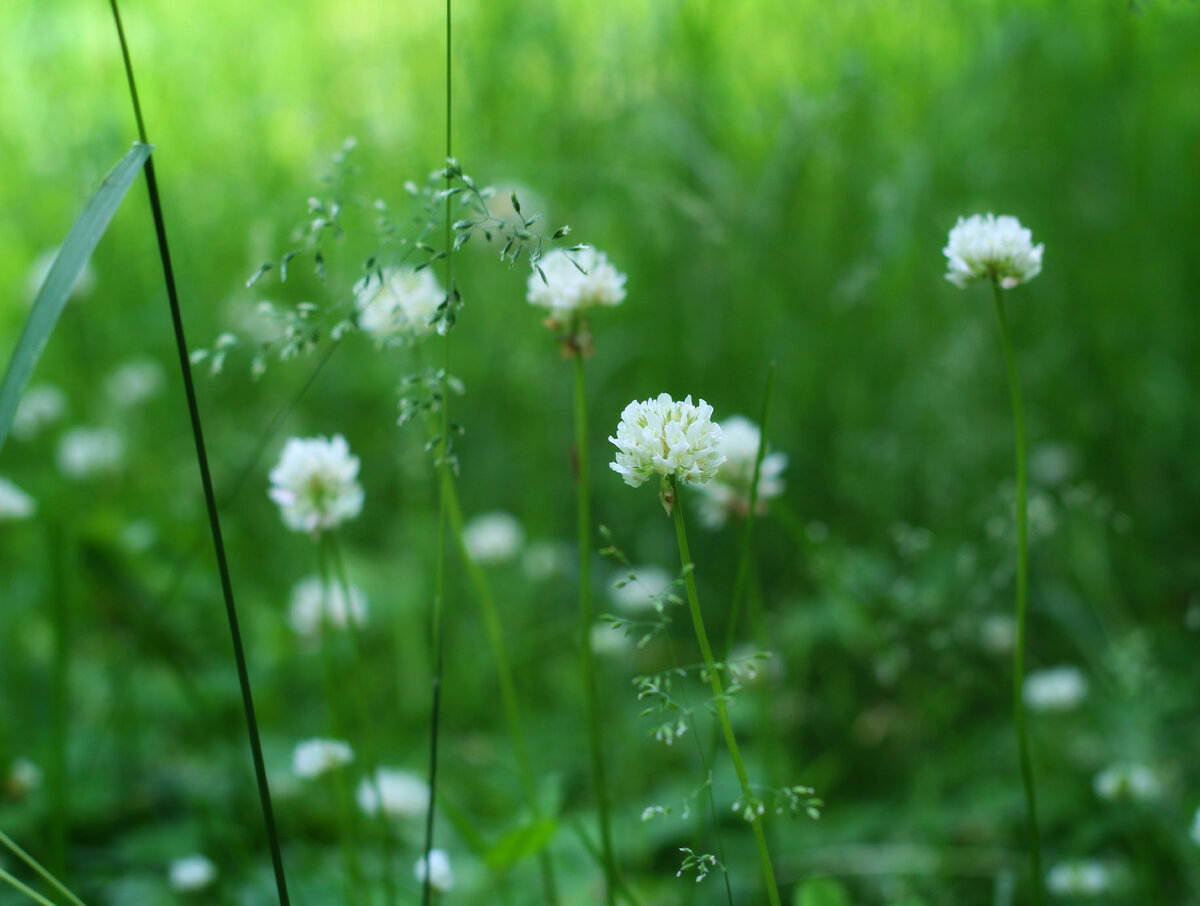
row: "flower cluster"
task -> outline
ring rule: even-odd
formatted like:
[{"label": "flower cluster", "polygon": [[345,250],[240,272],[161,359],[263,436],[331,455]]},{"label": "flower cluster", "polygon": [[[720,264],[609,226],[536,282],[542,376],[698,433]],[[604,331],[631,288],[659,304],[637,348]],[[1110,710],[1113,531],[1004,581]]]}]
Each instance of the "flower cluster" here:
[{"label": "flower cluster", "polygon": [[1005,216],[997,217],[989,213],[959,219],[949,234],[948,243],[943,252],[948,260],[947,280],[962,288],[975,281],[994,278],[1003,289],[1010,289],[1033,278],[1041,271],[1043,244],[1033,245],[1031,231],[1023,227],[1015,217]]},{"label": "flower cluster", "polygon": [[661,476],[665,490],[670,479],[698,485],[713,480],[726,457],[720,450],[722,429],[712,418],[712,407],[702,399],[695,406],[690,395],[678,402],[663,392],[657,398],[631,402],[623,411],[616,435],[608,438],[619,450],[610,466],[631,487],[638,487],[655,475]]},{"label": "flower cluster", "polygon": [[349,589],[349,601],[340,584],[332,583],[326,586],[319,577],[314,575],[301,580],[293,589],[289,603],[288,622],[298,636],[311,637],[319,634],[326,623],[331,627],[346,628],[352,619],[356,626],[364,626],[367,616],[366,596],[358,587],[351,585]]},{"label": "flower cluster", "polygon": [[[749,511],[755,464],[761,439],[760,427],[739,414],[719,422],[722,434],[719,450],[726,458],[712,481],[699,487],[700,495],[698,514],[703,523],[710,528],[721,528],[730,516],[745,518]],[[770,452],[765,455],[760,466],[756,514],[761,515],[767,511],[767,501],[777,497],[784,491],[782,474],[788,463],[787,454],[780,452]]]},{"label": "flower cluster", "polygon": [[14,521],[24,519],[32,516],[36,509],[36,505],[32,497],[27,494],[7,479],[0,477],[0,521],[10,520]]},{"label": "flower cluster", "polygon": [[315,778],[353,761],[354,755],[349,743],[339,740],[311,739],[299,743],[293,750],[293,771],[299,778]]},{"label": "flower cluster", "polygon": [[1098,798],[1109,801],[1127,800],[1132,801],[1148,801],[1156,798],[1162,793],[1162,784],[1157,774],[1146,765],[1138,763],[1121,763],[1108,766],[1094,777],[1093,786]]},{"label": "flower cluster", "polygon": [[175,891],[186,892],[198,890],[208,886],[216,879],[217,869],[214,863],[203,854],[194,854],[174,860],[170,865],[168,871],[168,877],[170,885]]},{"label": "flower cluster", "polygon": [[402,817],[418,817],[425,814],[429,801],[429,786],[423,779],[408,771],[384,768],[379,768],[372,779],[362,779],[356,791],[356,800],[363,812],[373,815],[379,811],[381,800],[383,812],[388,815]]},{"label": "flower cluster", "polygon": [[494,511],[481,514],[468,521],[463,529],[463,542],[471,559],[480,564],[497,564],[511,560],[519,554],[524,544],[525,536],[524,529],[515,516],[503,511]]},{"label": "flower cluster", "polygon": [[390,341],[421,338],[433,332],[438,306],[446,299],[446,294],[429,267],[419,270],[395,268],[372,272],[355,286],[357,318],[358,327],[382,344]]},{"label": "flower cluster", "polygon": [[279,463],[270,473],[270,498],[280,506],[282,518],[289,529],[317,534],[322,530],[335,528],[342,522],[356,517],[361,511],[365,493],[356,480],[359,468],[359,459],[351,455],[346,441],[340,434],[331,438],[291,438],[286,442]]},{"label": "flower cluster", "polygon": [[427,873],[431,888],[441,893],[448,892],[454,885],[454,877],[448,853],[444,850],[439,848],[429,850],[427,867],[425,856],[419,857],[414,866],[414,876],[418,883],[425,884]]},{"label": "flower cluster", "polygon": [[626,276],[609,263],[605,255],[589,246],[570,253],[556,248],[537,261],[542,273],[534,272],[528,278],[527,299],[530,304],[548,309],[553,317],[567,321],[575,313],[595,306],[614,306],[624,301]]},{"label": "flower cluster", "polygon": [[1023,686],[1023,694],[1025,702],[1031,709],[1041,712],[1063,712],[1073,710],[1085,699],[1088,691],[1088,683],[1086,678],[1078,668],[1067,665],[1030,673],[1025,679]]},{"label": "flower cluster", "polygon": [[1052,893],[1062,896],[1093,896],[1105,893],[1112,887],[1112,874],[1106,866],[1094,860],[1077,860],[1058,863],[1051,868],[1046,878],[1047,889]]}]

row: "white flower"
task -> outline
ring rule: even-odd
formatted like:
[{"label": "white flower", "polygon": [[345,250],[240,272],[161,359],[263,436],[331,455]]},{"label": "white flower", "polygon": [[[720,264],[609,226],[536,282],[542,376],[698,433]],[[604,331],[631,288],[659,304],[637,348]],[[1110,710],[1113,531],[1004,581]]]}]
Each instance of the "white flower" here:
[{"label": "white flower", "polygon": [[124,363],[108,375],[105,384],[106,392],[113,405],[120,407],[133,407],[160,394],[165,383],[165,373],[161,365],[153,359],[141,358]]},{"label": "white flower", "polygon": [[530,580],[541,581],[567,574],[574,559],[573,548],[569,543],[559,541],[534,541],[527,546],[522,557],[522,569]]},{"label": "white flower", "polygon": [[1041,271],[1043,244],[1033,246],[1031,231],[1022,227],[1016,217],[1006,216],[997,217],[989,213],[959,219],[949,234],[948,244],[943,252],[948,260],[947,279],[961,288],[976,280],[996,278],[1003,289],[1010,289],[1033,278]]},{"label": "white flower", "polygon": [[[710,528],[721,528],[730,515],[745,517],[749,511],[754,468],[761,436],[760,428],[752,421],[739,414],[720,421],[722,435],[718,449],[726,457],[712,481],[699,487],[698,514],[701,521]],[[780,452],[767,452],[760,467],[756,513],[760,515],[767,511],[767,501],[777,497],[784,491],[782,475],[788,461],[787,454]]]},{"label": "white flower", "polygon": [[15,521],[27,518],[33,515],[36,509],[35,500],[7,479],[0,477],[0,522],[7,521]]},{"label": "white flower", "polygon": [[979,628],[982,647],[990,654],[999,656],[1011,653],[1015,644],[1016,634],[1016,625],[1014,620],[1010,615],[994,613],[986,615],[982,620]]},{"label": "white flower", "polygon": [[[641,566],[627,571],[621,572],[610,586],[609,599],[615,608],[630,614],[655,610],[655,601],[672,589],[675,580],[675,576],[656,566]],[[636,579],[629,579],[630,571],[635,575]]]},{"label": "white flower", "polygon": [[556,249],[543,256],[538,263],[545,275],[545,282],[535,270],[528,278],[527,299],[530,304],[549,309],[554,316],[566,318],[575,312],[597,306],[615,306],[626,298],[625,283],[627,277],[612,266],[604,254],[590,247],[572,252]]},{"label": "white flower", "polygon": [[1076,708],[1086,697],[1088,689],[1087,679],[1077,667],[1067,665],[1030,673],[1025,679],[1023,686],[1024,701],[1032,710],[1043,712],[1064,712]]},{"label": "white flower", "polygon": [[618,627],[608,622],[598,622],[592,625],[590,633],[590,642],[592,650],[599,655],[616,655],[631,649],[632,641],[624,627]]},{"label": "white flower", "polygon": [[353,761],[354,755],[349,743],[339,740],[312,739],[301,742],[294,747],[292,758],[293,772],[300,778],[314,778]]},{"label": "white flower", "polygon": [[23,441],[29,441],[35,438],[41,431],[59,421],[65,413],[67,406],[66,395],[57,387],[50,385],[33,385],[26,390],[20,401],[12,422],[12,435]]},{"label": "white flower", "polygon": [[1200,846],[1200,809],[1198,809],[1194,817],[1190,831],[1190,836],[1193,842],[1198,846]]},{"label": "white flower", "polygon": [[1108,801],[1124,800],[1137,801],[1144,801],[1156,799],[1161,792],[1161,783],[1157,775],[1146,765],[1137,763],[1126,763],[1110,765],[1095,776],[1093,784],[1097,796]]},{"label": "white flower", "polygon": [[27,758],[21,757],[13,761],[4,782],[4,791],[15,798],[21,798],[41,786],[43,779],[43,772],[39,766]]},{"label": "white flower", "polygon": [[1047,875],[1046,880],[1047,889],[1054,894],[1068,896],[1088,896],[1102,894],[1111,887],[1112,879],[1110,871],[1101,863],[1091,860],[1079,860],[1059,863],[1053,866]]},{"label": "white flower", "polygon": [[[429,851],[428,858],[428,871],[430,887],[442,893],[448,892],[454,886],[454,878],[448,854],[445,850],[434,848]],[[414,875],[418,883],[425,884],[427,870],[425,857],[421,856],[414,865]]]},{"label": "white flower", "polygon": [[[60,251],[59,246],[45,250],[39,254],[30,267],[27,283],[28,297],[31,303],[41,290]],[[95,288],[96,278],[89,258],[81,268],[69,295],[73,299],[81,299],[91,294]]]},{"label": "white flower", "polygon": [[493,511],[476,516],[467,522],[463,530],[463,542],[471,558],[478,563],[484,564],[505,562],[514,558],[520,551],[524,543],[524,531],[519,521],[511,514],[501,511]]},{"label": "white flower", "polygon": [[346,439],[336,434],[331,440],[324,437],[306,438],[289,438],[284,447],[279,463],[270,473],[270,498],[280,506],[282,518],[289,529],[317,534],[320,530],[336,528],[340,523],[358,516],[363,506],[364,492],[356,480],[359,468],[359,458],[351,456]]},{"label": "white flower", "polygon": [[702,399],[694,406],[690,395],[678,403],[664,392],[655,399],[631,402],[623,411],[616,435],[608,438],[619,450],[610,468],[622,475],[626,484],[636,488],[656,474],[665,481],[673,477],[689,484],[702,484],[714,478],[726,457],[720,450],[723,430],[711,418],[713,409]]},{"label": "white flower", "polygon": [[356,626],[364,626],[367,616],[366,596],[357,586],[351,585],[348,604],[340,583],[332,583],[323,589],[322,580],[316,575],[301,579],[293,588],[289,602],[288,621],[294,631],[302,637],[311,637],[320,633],[325,621],[335,628],[345,628],[352,617]]},{"label": "white flower", "polygon": [[69,478],[80,480],[117,471],[125,456],[125,441],[121,434],[110,428],[98,428],[78,427],[65,432],[60,439],[57,452],[57,461],[60,471]]},{"label": "white flower", "polygon": [[425,814],[429,803],[429,789],[425,780],[413,773],[402,770],[379,768],[376,773],[374,783],[368,778],[361,780],[356,791],[356,799],[359,806],[365,813],[373,815],[378,811],[381,798],[384,811],[388,815],[404,817],[418,817]]},{"label": "white flower", "polygon": [[433,319],[446,295],[430,267],[416,271],[405,268],[384,269],[382,282],[377,271],[359,281],[355,288],[358,326],[380,343],[396,339],[416,339],[434,332]]},{"label": "white flower", "polygon": [[211,884],[216,879],[217,869],[213,862],[205,856],[200,854],[194,854],[173,861],[170,865],[168,873],[170,885],[174,890],[182,892],[198,890]]}]

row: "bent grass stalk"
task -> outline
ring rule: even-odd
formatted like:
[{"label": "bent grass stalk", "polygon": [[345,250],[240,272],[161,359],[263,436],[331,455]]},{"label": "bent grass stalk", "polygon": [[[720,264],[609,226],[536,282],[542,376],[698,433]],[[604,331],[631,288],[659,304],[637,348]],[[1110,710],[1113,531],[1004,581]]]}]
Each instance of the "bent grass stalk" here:
[{"label": "bent grass stalk", "polygon": [[1013,704],[1020,767],[1025,801],[1034,906],[1042,906],[1042,880],[1039,825],[1037,820],[1036,795],[1023,697],[1023,683],[1027,634],[1028,578],[1026,440],[1023,408],[1015,362],[1004,306],[1003,295],[997,279],[994,275],[991,282],[1010,388],[1014,423],[1017,492],[1016,508],[1017,550],[1016,606],[1017,636],[1014,653]]},{"label": "bent grass stalk", "polygon": [[[725,694],[705,628],[694,577],[694,566],[690,556],[682,508],[675,478],[672,476],[669,480],[675,526],[682,567],[685,573],[685,584],[694,628],[708,674],[718,717],[742,792],[749,808],[755,798],[727,711]],[[750,820],[759,854],[769,902],[773,906],[782,906],[774,872],[763,829],[763,819],[753,814]]]}]

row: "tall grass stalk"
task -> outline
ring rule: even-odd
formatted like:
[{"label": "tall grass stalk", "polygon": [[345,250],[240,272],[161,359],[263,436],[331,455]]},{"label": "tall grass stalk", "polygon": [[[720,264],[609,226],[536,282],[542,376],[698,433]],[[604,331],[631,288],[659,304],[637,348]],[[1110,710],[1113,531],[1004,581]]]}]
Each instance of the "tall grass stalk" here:
[{"label": "tall grass stalk", "polygon": [[595,618],[591,592],[592,533],[585,370],[582,351],[577,349],[573,357],[574,378],[575,444],[578,491],[577,517],[579,556],[579,586],[581,623],[579,640],[594,792],[600,829],[601,851],[605,874],[605,895],[608,906],[614,906],[618,875],[612,844],[608,810],[608,798],[598,703],[595,661],[590,638]]},{"label": "tall grass stalk", "polygon": [[[146,182],[169,304],[197,459],[231,635],[260,800],[272,861],[278,898],[282,906],[290,903],[248,673],[216,502],[190,364],[190,358],[174,276],[152,154],[145,164]],[[120,16],[117,0],[109,0],[121,48],[130,95],[141,143],[149,145],[128,47]]]},{"label": "tall grass stalk", "polygon": [[0,880],[8,884],[23,894],[42,906],[57,906],[52,901],[44,897],[20,881],[2,868],[0,868]]},{"label": "tall grass stalk", "polygon": [[1001,288],[994,275],[991,282],[1011,395],[1014,424],[1017,496],[1016,503],[1017,553],[1016,604],[1017,639],[1014,651],[1013,704],[1020,768],[1024,792],[1034,906],[1042,905],[1042,878],[1039,827],[1037,818],[1036,795],[1023,696],[1027,631],[1028,585],[1028,560],[1026,442],[1024,415],[1019,383]]},{"label": "tall grass stalk", "polygon": [[70,674],[71,620],[71,581],[74,574],[73,541],[64,525],[53,524],[50,530],[51,562],[52,566],[54,643],[52,665],[50,723],[51,734],[49,767],[50,843],[51,864],[56,874],[65,879],[67,866],[68,773],[68,705]]},{"label": "tall grass stalk", "polygon": [[67,886],[46,869],[5,833],[0,830],[0,843],[36,873],[41,878],[74,906],[85,906],[82,900],[69,890]]},{"label": "tall grass stalk", "polygon": [[[684,571],[687,595],[695,632],[709,678],[716,710],[747,808],[752,810],[755,798],[727,711],[726,697],[704,624],[694,577],[694,565],[691,560],[682,508],[675,478],[671,477],[670,497],[674,502],[672,508],[682,567]],[[764,833],[762,817],[752,813],[750,820],[759,854],[768,899],[771,906],[780,906],[781,902],[773,868]]]}]

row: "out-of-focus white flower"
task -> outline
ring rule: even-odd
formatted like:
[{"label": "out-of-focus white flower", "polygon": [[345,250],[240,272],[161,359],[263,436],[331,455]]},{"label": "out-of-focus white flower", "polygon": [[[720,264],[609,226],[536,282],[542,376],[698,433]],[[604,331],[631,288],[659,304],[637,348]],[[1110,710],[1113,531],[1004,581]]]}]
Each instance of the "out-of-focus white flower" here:
[{"label": "out-of-focus white flower", "polygon": [[675,478],[688,484],[702,484],[713,479],[726,457],[720,450],[722,431],[720,425],[712,420],[712,407],[702,399],[695,406],[690,395],[678,403],[664,392],[656,398],[632,402],[623,410],[616,435],[608,438],[618,449],[615,461],[609,464],[631,487],[638,487],[657,474],[664,480]]},{"label": "out-of-focus white flower", "polygon": [[1040,272],[1042,265],[1043,244],[1033,245],[1031,231],[1022,227],[1017,218],[1010,216],[997,217],[989,213],[959,219],[949,234],[948,244],[943,252],[948,261],[947,279],[961,288],[977,280],[996,279],[1002,288],[1010,289],[1033,278]]},{"label": "out-of-focus white flower", "polygon": [[355,754],[347,742],[339,740],[311,739],[300,742],[294,747],[292,758],[293,772],[300,778],[314,778],[353,761]]},{"label": "out-of-focus white flower", "polygon": [[[618,574],[610,586],[609,598],[614,607],[623,612],[632,614],[654,610],[656,600],[672,589],[675,580],[675,576],[656,566],[641,566]],[[629,578],[630,571],[635,575],[635,579]]]},{"label": "out-of-focus white flower", "polygon": [[4,780],[4,791],[13,798],[22,798],[41,786],[43,779],[43,772],[39,766],[27,758],[19,757],[13,761]]},{"label": "out-of-focus white flower", "polygon": [[401,817],[418,817],[425,814],[429,803],[429,788],[424,779],[411,772],[397,769],[379,768],[376,773],[374,782],[369,778],[364,778],[359,784],[356,791],[356,799],[360,808],[367,814],[374,814],[378,811],[381,798],[384,814]]},{"label": "out-of-focus white flower", "polygon": [[1041,712],[1062,712],[1073,710],[1085,699],[1088,689],[1087,679],[1077,667],[1065,665],[1028,674],[1023,685],[1024,700],[1031,709]]},{"label": "out-of-focus white flower", "polygon": [[1112,874],[1106,866],[1094,860],[1078,860],[1058,863],[1051,868],[1046,877],[1047,889],[1054,894],[1066,896],[1092,896],[1102,894],[1109,890],[1112,885]]},{"label": "out-of-focus white flower", "polygon": [[77,427],[65,432],[60,439],[57,452],[57,461],[60,471],[68,478],[81,480],[104,474],[110,474],[118,470],[125,457],[126,447],[124,437],[114,429],[103,427],[99,428]]},{"label": "out-of-focus white flower", "polygon": [[279,505],[285,525],[292,530],[318,534],[321,530],[335,528],[342,523],[359,515],[364,501],[364,492],[357,480],[360,459],[351,455],[346,439],[336,434],[331,440],[324,437],[306,438],[289,438],[284,447],[279,463],[270,473],[270,498]]},{"label": "out-of-focus white flower", "polygon": [[[60,251],[59,246],[44,250],[38,255],[30,267],[27,283],[28,300],[32,303],[41,289]],[[89,258],[82,267],[69,294],[69,298],[77,300],[87,297],[94,291],[96,283],[96,275]]]},{"label": "out-of-focus white flower", "polygon": [[36,504],[33,498],[27,494],[10,481],[0,476],[0,522],[7,521],[15,521],[31,517],[36,510]]},{"label": "out-of-focus white flower", "polygon": [[414,866],[414,875],[418,883],[424,884],[428,870],[429,883],[432,888],[442,893],[448,892],[454,886],[454,878],[448,854],[445,850],[434,848],[429,851],[427,869],[425,857],[419,857]]},{"label": "out-of-focus white flower", "polygon": [[313,575],[300,580],[293,588],[289,602],[288,621],[294,631],[302,637],[311,637],[320,633],[325,622],[336,628],[345,628],[351,618],[357,626],[363,626],[367,618],[367,603],[365,594],[357,586],[351,585],[348,603],[340,583],[331,583],[324,588],[320,577]]},{"label": "out-of-focus white flower", "polygon": [[45,384],[30,386],[22,396],[12,422],[12,435],[22,441],[31,441],[43,430],[59,421],[66,412],[67,399],[63,391],[52,385]]},{"label": "out-of-focus white flower", "polygon": [[1200,846],[1200,809],[1198,809],[1194,817],[1190,831],[1191,840],[1198,846]]},{"label": "out-of-focus white flower", "polygon": [[106,393],[113,404],[118,407],[133,407],[159,395],[164,388],[166,376],[163,368],[155,359],[141,358],[124,363],[109,374],[105,382]]},{"label": "out-of-focus white flower", "polygon": [[446,294],[430,267],[416,271],[406,268],[384,269],[382,282],[378,272],[373,272],[355,285],[357,321],[360,328],[381,343],[391,340],[416,339],[434,332],[433,319]]},{"label": "out-of-focus white flower", "polygon": [[524,543],[524,531],[519,521],[512,514],[501,511],[494,511],[478,515],[468,521],[463,530],[463,542],[471,558],[478,563],[489,564],[509,561],[519,554]]},{"label": "out-of-focus white flower", "polygon": [[980,624],[980,641],[983,647],[989,654],[1000,656],[1010,654],[1015,646],[1016,632],[1015,620],[1009,615],[993,613],[984,617]]},{"label": "out-of-focus white flower", "polygon": [[1136,763],[1122,763],[1109,766],[1095,776],[1093,784],[1097,796],[1108,801],[1124,800],[1135,801],[1146,801],[1156,799],[1162,791],[1161,782],[1157,774],[1144,764]]},{"label": "out-of-focus white flower", "polygon": [[[697,512],[702,523],[713,529],[722,527],[729,516],[745,517],[749,512],[755,462],[761,437],[760,428],[745,416],[735,415],[719,422],[722,434],[718,449],[726,457],[713,480],[698,487],[699,493]],[[764,456],[760,468],[756,514],[761,515],[767,513],[767,501],[780,495],[785,487],[782,474],[788,462],[787,455],[781,452],[769,452]]]},{"label": "out-of-focus white flower", "polygon": [[170,886],[176,891],[183,892],[198,890],[211,884],[217,876],[217,870],[215,864],[203,854],[194,854],[175,860],[170,864],[168,874]]},{"label": "out-of-focus white flower", "polygon": [[590,632],[590,643],[593,651],[599,655],[616,655],[629,650],[633,646],[633,641],[627,633],[626,627],[618,627],[611,623],[602,621],[594,624]]},{"label": "out-of-focus white flower", "polygon": [[626,276],[609,263],[605,255],[591,247],[572,252],[556,249],[543,256],[538,263],[545,275],[545,282],[536,270],[528,277],[527,298],[530,304],[548,309],[555,318],[569,319],[573,313],[597,306],[614,306],[624,301]]},{"label": "out-of-focus white flower", "polygon": [[540,581],[566,574],[570,568],[574,557],[573,548],[570,544],[560,541],[538,541],[528,544],[522,556],[522,569],[531,580]]}]

